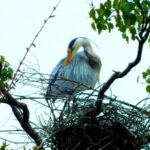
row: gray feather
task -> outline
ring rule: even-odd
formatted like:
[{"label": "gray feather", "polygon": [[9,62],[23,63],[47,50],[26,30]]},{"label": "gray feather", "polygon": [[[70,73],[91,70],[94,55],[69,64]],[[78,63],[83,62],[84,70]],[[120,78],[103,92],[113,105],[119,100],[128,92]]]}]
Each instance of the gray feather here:
[{"label": "gray feather", "polygon": [[53,70],[50,77],[49,82],[49,84],[47,90],[47,95],[62,95],[67,94],[71,95],[74,93],[84,90],[88,89],[88,87],[93,89],[97,81],[97,73],[95,69],[91,67],[90,63],[89,65],[89,60],[84,52],[84,51],[76,54],[74,58],[72,59],[71,63],[66,66],[64,66],[64,65],[66,58],[63,58],[56,66]]}]

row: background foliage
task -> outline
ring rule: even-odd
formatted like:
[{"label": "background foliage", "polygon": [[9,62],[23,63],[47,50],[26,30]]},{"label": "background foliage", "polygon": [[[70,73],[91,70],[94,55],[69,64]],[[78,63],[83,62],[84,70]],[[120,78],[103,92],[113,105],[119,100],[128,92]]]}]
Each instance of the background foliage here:
[{"label": "background foliage", "polygon": [[7,86],[7,82],[13,78],[13,70],[9,64],[5,59],[5,57],[1,55],[0,58],[0,86]]},{"label": "background foliage", "polygon": [[[140,31],[146,29],[150,19],[150,1],[148,0],[131,0],[133,1],[125,0],[118,0],[110,1],[112,0],[108,0],[104,3],[100,3],[100,4],[99,8],[96,8],[92,5],[91,4],[92,7],[89,13],[90,17],[94,20],[93,21],[91,25],[94,30],[98,31],[99,35],[102,31],[107,30],[110,32],[111,32],[111,30],[117,27],[118,29],[121,33],[123,38],[128,42],[130,37],[132,40],[136,40]],[[148,41],[150,42],[150,37]]]}]

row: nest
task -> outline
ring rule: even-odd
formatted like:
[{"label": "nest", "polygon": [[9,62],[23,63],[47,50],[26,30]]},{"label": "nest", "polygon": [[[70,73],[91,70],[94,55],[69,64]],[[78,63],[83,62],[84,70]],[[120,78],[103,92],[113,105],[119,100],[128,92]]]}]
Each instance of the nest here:
[{"label": "nest", "polygon": [[[87,116],[87,112],[95,108],[95,104],[99,90],[100,89],[93,89],[93,90],[81,92],[73,96],[67,96],[61,97],[53,96],[46,100],[44,99],[43,106],[49,109],[48,110],[47,117],[43,117],[43,121],[40,120],[40,128],[39,133],[43,138],[44,142],[44,146],[52,149],[53,150],[111,150],[142,150],[140,149],[150,150],[150,145],[147,143],[150,142],[150,110],[149,99],[143,100],[136,105],[132,105],[123,101],[119,101],[116,97],[110,97],[106,96],[103,100],[103,110],[100,114],[95,117],[89,115]],[[28,70],[28,75],[23,78],[22,83],[37,90],[36,95],[43,95],[40,93],[45,93],[47,86],[49,76],[41,74],[32,70],[30,73]],[[43,87],[43,89],[40,88]]]},{"label": "nest", "polygon": [[115,98],[108,97],[106,96],[104,100],[103,108],[103,112],[95,117],[85,115],[89,110],[93,109],[97,94],[95,90],[90,93],[80,93],[74,97],[70,97],[58,99],[54,102],[51,100],[48,101],[49,108],[51,109],[51,116],[49,121],[49,125],[45,130],[47,134],[45,142],[46,142],[47,147],[51,147],[52,150],[95,150],[99,149],[104,150],[139,150],[143,148],[148,149],[150,148],[150,146],[146,145],[142,140],[144,135],[150,132],[150,116],[149,109],[147,106],[147,100],[143,101],[143,108],[139,107],[126,103],[122,101],[119,101]]}]

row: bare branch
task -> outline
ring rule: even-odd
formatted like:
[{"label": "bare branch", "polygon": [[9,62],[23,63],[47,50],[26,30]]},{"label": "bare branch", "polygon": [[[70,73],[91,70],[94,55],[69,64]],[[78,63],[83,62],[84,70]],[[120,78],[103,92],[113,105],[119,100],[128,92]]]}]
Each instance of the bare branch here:
[{"label": "bare branch", "polygon": [[104,97],[104,95],[107,90],[115,80],[123,77],[127,75],[130,71],[132,69],[140,62],[142,55],[142,53],[144,42],[142,39],[140,42],[139,40],[138,52],[136,57],[134,61],[128,64],[128,66],[121,72],[114,72],[111,77],[107,80],[108,81],[104,83],[98,94],[97,100],[95,106],[96,104],[96,110],[97,112],[95,113],[100,113],[100,112],[102,108],[102,101]]},{"label": "bare branch", "polygon": [[49,19],[54,17],[54,15],[53,15],[56,10],[56,9],[59,5],[61,1],[62,0],[59,0],[57,4],[55,4],[57,5],[53,7],[53,9],[50,14],[47,18],[48,19],[45,19],[43,24],[37,33],[34,37],[31,43],[27,49],[26,47],[26,52],[21,61],[15,73],[14,77],[9,86],[8,91],[11,89],[14,84],[15,81],[18,73],[19,72],[22,65],[24,61],[27,56],[27,55],[29,52],[32,46],[35,47],[37,46],[34,44],[37,38],[45,26]]},{"label": "bare branch", "polygon": [[136,57],[134,61],[128,64],[128,66],[121,72],[114,72],[114,73],[109,79],[102,87],[98,95],[98,99],[102,99],[106,90],[107,90],[114,81],[115,80],[119,78],[121,78],[127,75],[130,71],[134,67],[140,62],[142,56],[142,52],[144,43],[144,41],[140,41],[139,43],[137,56]]}]

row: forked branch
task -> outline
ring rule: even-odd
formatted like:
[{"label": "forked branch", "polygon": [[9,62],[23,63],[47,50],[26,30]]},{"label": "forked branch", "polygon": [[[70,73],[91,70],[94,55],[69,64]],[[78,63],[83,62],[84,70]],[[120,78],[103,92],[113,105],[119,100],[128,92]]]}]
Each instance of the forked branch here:
[{"label": "forked branch", "polygon": [[95,106],[96,104],[96,114],[99,114],[101,112],[102,106],[102,102],[104,95],[107,90],[116,79],[122,78],[128,74],[134,67],[138,65],[138,64],[141,60],[143,49],[144,44],[147,40],[150,34],[150,20],[148,20],[147,23],[147,28],[143,29],[142,28],[140,34],[139,32],[138,45],[138,50],[137,55],[134,61],[128,64],[128,66],[121,72],[117,71],[113,73],[111,77],[109,78],[107,82],[106,81],[100,90],[98,95],[97,100]]},{"label": "forked branch", "polygon": [[38,146],[42,147],[42,138],[40,136],[32,127],[29,121],[29,115],[30,115],[27,105],[18,101],[9,94],[5,89],[1,87],[0,89],[1,91],[4,96],[2,102],[7,104],[11,107],[14,114],[21,126],[27,133],[35,142]]}]

